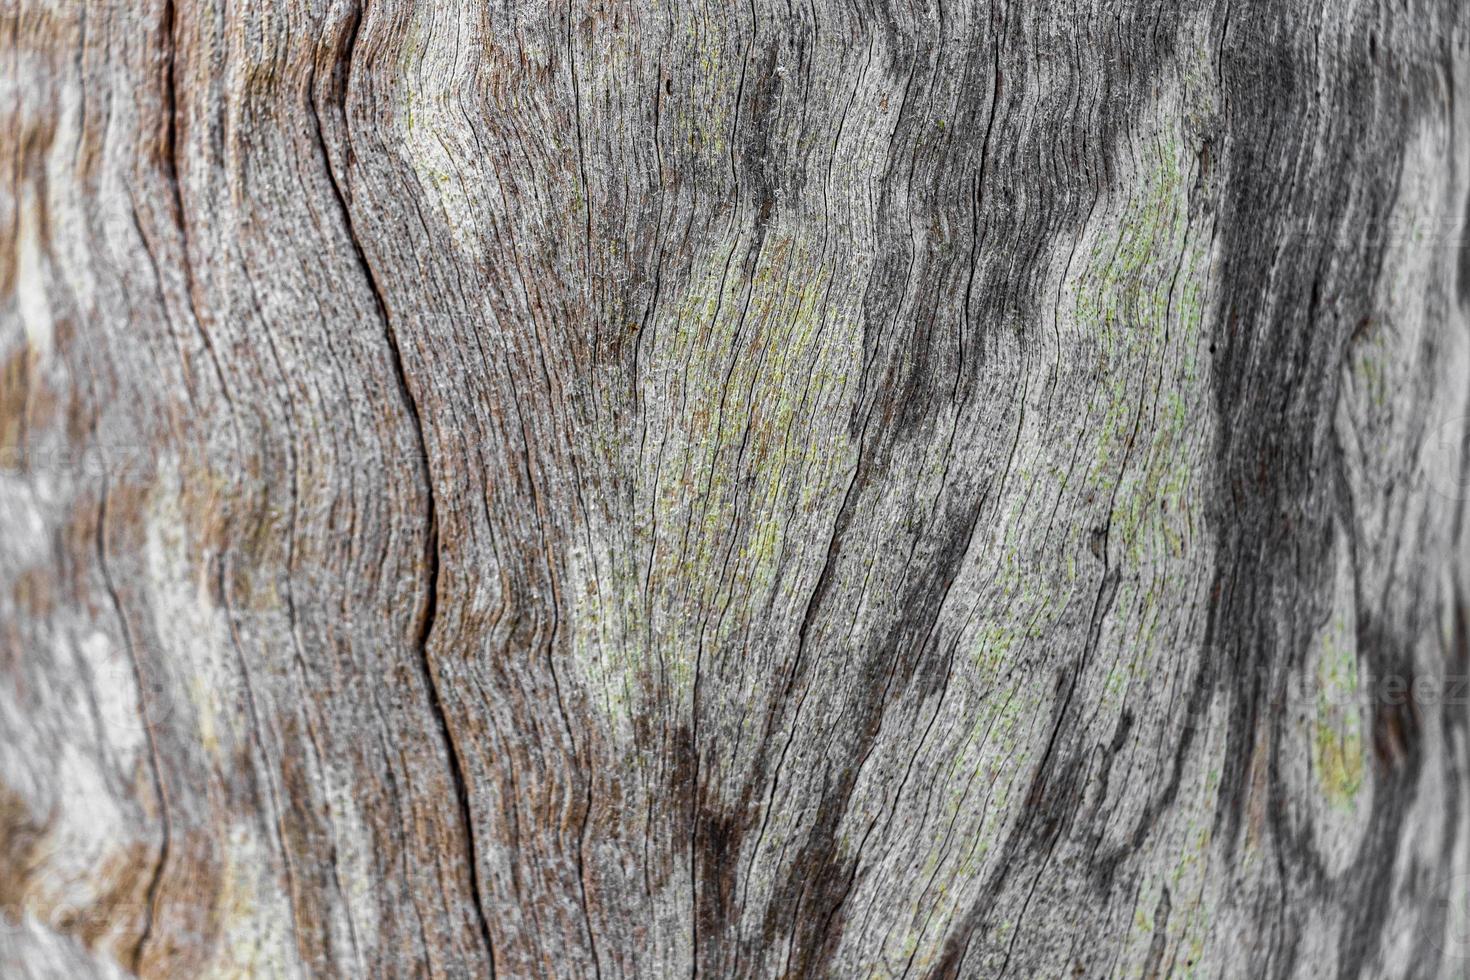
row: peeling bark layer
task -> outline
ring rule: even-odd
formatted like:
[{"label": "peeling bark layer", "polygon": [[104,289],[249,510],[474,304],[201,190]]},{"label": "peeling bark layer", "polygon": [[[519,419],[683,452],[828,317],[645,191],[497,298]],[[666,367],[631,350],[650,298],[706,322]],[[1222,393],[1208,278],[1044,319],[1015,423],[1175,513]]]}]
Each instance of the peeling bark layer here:
[{"label": "peeling bark layer", "polygon": [[23,0],[0,5],[0,677],[0,973],[41,976],[1457,976],[1470,967],[1470,688],[1470,248],[1470,14],[1457,0],[1237,2],[575,4],[312,0],[230,3]]}]

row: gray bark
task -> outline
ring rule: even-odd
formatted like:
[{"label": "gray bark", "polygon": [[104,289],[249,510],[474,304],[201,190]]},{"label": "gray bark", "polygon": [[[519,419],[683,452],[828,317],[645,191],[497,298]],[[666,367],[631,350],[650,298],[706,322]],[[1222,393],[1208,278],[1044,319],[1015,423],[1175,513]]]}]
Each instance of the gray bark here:
[{"label": "gray bark", "polygon": [[1470,14],[1458,0],[755,3],[409,0],[6,0],[0,12],[0,972],[7,976],[1461,976],[1470,965],[1469,543],[1464,528],[1470,479]]}]

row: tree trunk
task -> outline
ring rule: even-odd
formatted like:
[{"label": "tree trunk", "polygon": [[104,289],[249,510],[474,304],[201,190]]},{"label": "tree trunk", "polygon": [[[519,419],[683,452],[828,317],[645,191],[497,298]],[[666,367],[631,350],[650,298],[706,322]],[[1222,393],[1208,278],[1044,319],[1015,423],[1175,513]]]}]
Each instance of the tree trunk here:
[{"label": "tree trunk", "polygon": [[1470,967],[1470,249],[1470,13],[1460,0],[755,3],[404,0],[5,0],[0,162],[0,975],[74,977],[1454,976]]}]

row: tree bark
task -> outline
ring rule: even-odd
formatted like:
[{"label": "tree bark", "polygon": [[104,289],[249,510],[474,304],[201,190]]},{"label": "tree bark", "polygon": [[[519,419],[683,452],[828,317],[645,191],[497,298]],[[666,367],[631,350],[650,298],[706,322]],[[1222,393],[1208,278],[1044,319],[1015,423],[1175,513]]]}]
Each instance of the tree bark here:
[{"label": "tree bark", "polygon": [[0,974],[45,977],[1459,976],[1470,964],[1470,538],[1470,12],[1457,0],[756,3],[409,0],[5,0],[0,77]]}]

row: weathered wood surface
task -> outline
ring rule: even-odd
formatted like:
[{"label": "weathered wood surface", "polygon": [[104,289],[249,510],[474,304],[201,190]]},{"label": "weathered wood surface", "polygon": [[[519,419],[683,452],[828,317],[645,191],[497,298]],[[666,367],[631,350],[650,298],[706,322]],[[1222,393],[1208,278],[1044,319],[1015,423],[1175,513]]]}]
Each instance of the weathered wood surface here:
[{"label": "weathered wood surface", "polygon": [[1470,460],[1470,14],[1458,0],[687,3],[422,0],[4,0],[0,111],[0,972],[7,976],[1461,976],[1470,966],[1470,749],[1463,678],[1470,663],[1465,520]]}]

